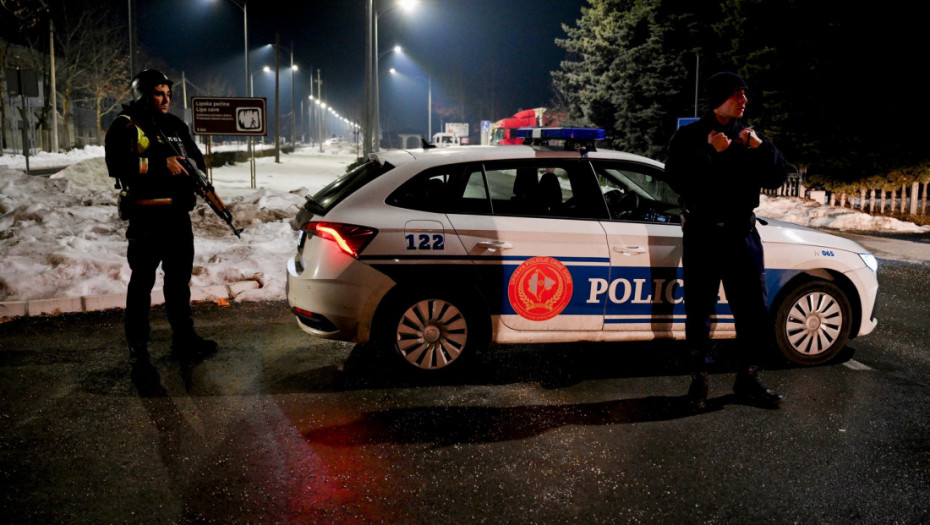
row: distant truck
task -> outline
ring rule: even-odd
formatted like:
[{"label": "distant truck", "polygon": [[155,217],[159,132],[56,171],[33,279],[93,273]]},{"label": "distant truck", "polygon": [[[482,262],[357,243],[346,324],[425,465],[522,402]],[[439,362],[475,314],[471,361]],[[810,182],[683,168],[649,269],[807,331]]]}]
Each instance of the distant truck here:
[{"label": "distant truck", "polygon": [[461,144],[459,137],[452,133],[441,133],[435,133],[432,138],[432,144],[436,147],[442,147],[457,146]]},{"label": "distant truck", "polygon": [[511,117],[505,118],[492,123],[489,138],[489,143],[502,145],[523,144],[523,138],[516,138],[516,130],[522,127],[557,127],[565,118],[565,113],[547,110],[547,108],[540,107],[517,112]]}]

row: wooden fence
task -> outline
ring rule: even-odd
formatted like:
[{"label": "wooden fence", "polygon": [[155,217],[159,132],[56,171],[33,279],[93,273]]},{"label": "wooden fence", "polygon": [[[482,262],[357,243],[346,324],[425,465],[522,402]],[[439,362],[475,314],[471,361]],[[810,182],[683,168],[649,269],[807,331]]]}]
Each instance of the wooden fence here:
[{"label": "wooden fence", "polygon": [[833,206],[847,207],[876,215],[891,214],[914,215],[926,215],[927,205],[928,183],[913,182],[910,186],[904,185],[898,188],[891,190],[884,188],[860,188],[857,193],[835,192],[806,188],[801,177],[794,176],[788,178],[787,182],[779,188],[772,190],[763,190],[763,194],[771,196],[785,196],[800,197],[809,199]]}]

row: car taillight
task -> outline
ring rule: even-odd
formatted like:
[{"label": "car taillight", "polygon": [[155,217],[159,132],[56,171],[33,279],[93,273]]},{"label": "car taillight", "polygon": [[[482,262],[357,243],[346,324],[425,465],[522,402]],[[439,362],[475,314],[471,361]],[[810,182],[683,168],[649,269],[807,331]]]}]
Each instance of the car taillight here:
[{"label": "car taillight", "polygon": [[327,222],[314,222],[303,223],[302,229],[309,235],[314,235],[327,240],[335,242],[341,250],[350,255],[357,258],[359,254],[364,248],[374,237],[377,233],[376,229],[366,227],[347,224]]}]

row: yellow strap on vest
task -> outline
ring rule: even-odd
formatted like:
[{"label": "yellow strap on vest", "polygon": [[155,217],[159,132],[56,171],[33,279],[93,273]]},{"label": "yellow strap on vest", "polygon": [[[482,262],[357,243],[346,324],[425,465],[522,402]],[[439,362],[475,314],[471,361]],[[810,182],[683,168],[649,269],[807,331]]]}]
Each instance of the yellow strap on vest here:
[{"label": "yellow strap on vest", "polygon": [[[129,115],[121,114],[116,118],[124,117],[129,121],[127,126],[134,126],[137,132],[136,143],[136,149],[135,153],[140,155],[146,151],[150,145],[150,141],[139,126],[134,123]],[[140,166],[140,173],[147,173],[147,161],[145,166]]]}]

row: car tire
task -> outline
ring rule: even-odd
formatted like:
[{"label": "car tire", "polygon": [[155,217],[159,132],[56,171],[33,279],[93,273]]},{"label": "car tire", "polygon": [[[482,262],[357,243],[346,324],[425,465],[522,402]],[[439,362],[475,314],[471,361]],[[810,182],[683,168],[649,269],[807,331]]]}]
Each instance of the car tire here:
[{"label": "car tire", "polygon": [[460,296],[436,294],[405,295],[394,301],[385,313],[381,334],[381,341],[388,343],[407,370],[433,374],[458,368],[487,346],[489,338],[487,324],[478,313],[482,310],[475,303]]},{"label": "car tire", "polygon": [[817,280],[805,283],[790,291],[779,305],[775,317],[775,338],[779,349],[786,358],[793,363],[801,365],[816,365],[828,362],[835,358],[845,346],[850,332],[852,313],[849,301],[843,291],[836,285],[828,281]]}]

